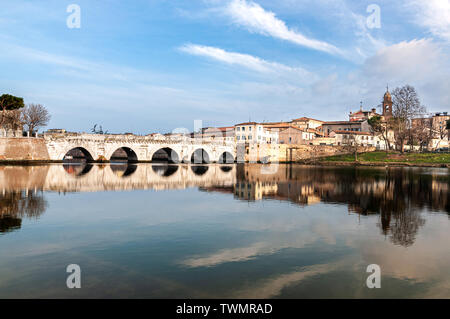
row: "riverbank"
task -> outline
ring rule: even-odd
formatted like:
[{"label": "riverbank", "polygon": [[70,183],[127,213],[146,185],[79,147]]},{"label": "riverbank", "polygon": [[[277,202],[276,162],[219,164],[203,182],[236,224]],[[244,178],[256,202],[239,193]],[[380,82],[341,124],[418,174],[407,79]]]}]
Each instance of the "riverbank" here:
[{"label": "riverbank", "polygon": [[327,166],[395,166],[418,167],[450,167],[450,154],[444,153],[405,153],[403,154],[395,152],[385,153],[387,152],[369,152],[358,154],[356,162],[354,154],[340,155],[326,157],[321,160],[316,162],[316,164]]}]

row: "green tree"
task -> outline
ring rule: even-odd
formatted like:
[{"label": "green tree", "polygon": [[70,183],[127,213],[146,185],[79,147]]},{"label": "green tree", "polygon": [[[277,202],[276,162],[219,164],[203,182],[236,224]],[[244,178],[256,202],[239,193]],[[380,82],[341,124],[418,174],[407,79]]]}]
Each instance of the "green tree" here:
[{"label": "green tree", "polygon": [[20,109],[24,107],[24,103],[23,98],[14,96],[9,94],[4,94],[0,96],[0,107],[2,111],[2,115],[1,119],[0,126],[4,124],[6,113],[6,111]]}]

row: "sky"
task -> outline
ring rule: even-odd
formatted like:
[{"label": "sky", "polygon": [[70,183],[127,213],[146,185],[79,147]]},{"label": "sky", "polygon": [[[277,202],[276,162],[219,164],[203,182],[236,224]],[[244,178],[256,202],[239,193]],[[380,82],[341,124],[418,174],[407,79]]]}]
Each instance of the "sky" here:
[{"label": "sky", "polygon": [[185,128],[192,132],[195,120],[201,120],[204,126],[226,126],[248,121],[287,121],[304,116],[325,120],[347,120],[349,112],[359,110],[361,101],[364,109],[378,107],[388,84],[390,89],[408,84],[414,86],[429,112],[450,111],[450,0],[351,1],[347,0],[138,0],[130,1],[56,0],[50,1],[0,0],[0,92],[23,97],[26,103],[38,103],[47,107],[53,117],[48,127],[89,132],[96,123],[111,133],[133,132],[137,134],[164,133]]}]

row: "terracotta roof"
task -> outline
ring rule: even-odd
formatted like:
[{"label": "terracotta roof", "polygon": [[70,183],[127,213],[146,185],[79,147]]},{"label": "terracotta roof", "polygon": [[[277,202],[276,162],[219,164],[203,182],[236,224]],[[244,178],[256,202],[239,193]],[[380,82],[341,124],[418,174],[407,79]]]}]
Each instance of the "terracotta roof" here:
[{"label": "terracotta roof", "polygon": [[235,127],[233,126],[229,126],[231,127],[222,127],[216,128],[221,131],[234,130]]},{"label": "terracotta roof", "polygon": [[300,118],[291,120],[294,121],[307,121],[309,120],[314,121],[321,122],[323,123],[324,121],[319,120],[311,118],[306,117],[302,117]]},{"label": "terracotta roof", "polygon": [[334,133],[339,134],[345,134],[362,135],[372,135],[371,133],[367,132],[351,131],[335,130],[337,131],[333,131]]},{"label": "terracotta roof", "polygon": [[264,123],[260,123],[264,126],[274,126],[281,125],[288,126],[291,124],[287,122],[266,122]]},{"label": "terracotta roof", "polygon": [[278,123],[270,123],[264,124],[265,127],[272,128],[285,128],[292,127],[291,124],[282,122]]},{"label": "terracotta roof", "polygon": [[360,109],[360,111],[353,113],[350,114],[350,116],[353,116],[357,114],[362,114],[362,115],[371,113],[372,114],[380,115],[375,112],[369,111],[361,111]]},{"label": "terracotta roof", "polygon": [[307,132],[314,133],[320,135],[324,135],[324,133],[315,129],[307,129]]},{"label": "terracotta roof", "polygon": [[365,121],[331,121],[329,122],[324,122],[324,125],[328,125],[341,124],[350,124],[361,123]]},{"label": "terracotta roof", "polygon": [[234,125],[236,126],[251,125],[255,125],[259,123],[253,122],[243,122],[245,123],[241,123]]}]

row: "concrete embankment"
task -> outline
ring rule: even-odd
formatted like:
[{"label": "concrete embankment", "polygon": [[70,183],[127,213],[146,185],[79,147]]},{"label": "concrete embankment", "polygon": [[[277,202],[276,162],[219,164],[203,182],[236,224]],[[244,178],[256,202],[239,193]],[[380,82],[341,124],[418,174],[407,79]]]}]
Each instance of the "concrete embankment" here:
[{"label": "concrete embankment", "polygon": [[0,162],[17,162],[40,161],[45,162],[50,160],[50,157],[44,139],[38,138],[0,138]]}]

